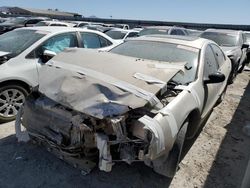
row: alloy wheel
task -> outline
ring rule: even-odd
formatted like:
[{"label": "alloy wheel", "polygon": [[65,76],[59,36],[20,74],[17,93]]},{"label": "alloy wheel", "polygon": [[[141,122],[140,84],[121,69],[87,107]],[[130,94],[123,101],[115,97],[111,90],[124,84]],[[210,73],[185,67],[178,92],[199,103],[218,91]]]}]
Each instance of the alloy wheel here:
[{"label": "alloy wheel", "polygon": [[25,95],[24,93],[17,89],[7,89],[0,92],[0,116],[4,117],[5,118],[10,118],[16,116],[17,113],[23,103],[24,103],[25,99]]}]

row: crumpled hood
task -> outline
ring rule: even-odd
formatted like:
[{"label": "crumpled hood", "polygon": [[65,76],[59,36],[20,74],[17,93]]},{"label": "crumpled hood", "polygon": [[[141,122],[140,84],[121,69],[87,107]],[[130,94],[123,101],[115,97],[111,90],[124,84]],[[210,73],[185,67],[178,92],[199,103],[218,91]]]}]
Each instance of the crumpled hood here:
[{"label": "crumpled hood", "polygon": [[227,56],[235,55],[237,52],[238,54],[238,52],[240,49],[240,47],[236,46],[229,47],[221,46],[221,48]]},{"label": "crumpled hood", "polygon": [[102,119],[106,117],[110,117],[123,114],[131,109],[139,108],[148,104],[154,106],[160,103],[159,99],[155,96],[177,72],[184,69],[185,63],[174,64],[168,63],[161,63],[153,61],[143,60],[119,55],[106,52],[97,52],[96,50],[80,49],[69,49],[55,56],[52,60],[42,67],[39,77],[39,92],[51,99],[67,107],[94,117]]}]

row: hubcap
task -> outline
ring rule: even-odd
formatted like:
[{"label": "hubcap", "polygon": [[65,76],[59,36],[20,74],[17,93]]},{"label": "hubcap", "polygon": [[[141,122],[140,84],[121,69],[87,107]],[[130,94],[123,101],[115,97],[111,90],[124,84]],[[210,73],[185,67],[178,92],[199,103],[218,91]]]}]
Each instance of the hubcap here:
[{"label": "hubcap", "polygon": [[20,108],[20,107],[23,103],[25,99],[25,95],[20,91],[16,89],[8,89],[1,92],[0,93],[0,116],[7,118],[10,118],[15,116]]}]

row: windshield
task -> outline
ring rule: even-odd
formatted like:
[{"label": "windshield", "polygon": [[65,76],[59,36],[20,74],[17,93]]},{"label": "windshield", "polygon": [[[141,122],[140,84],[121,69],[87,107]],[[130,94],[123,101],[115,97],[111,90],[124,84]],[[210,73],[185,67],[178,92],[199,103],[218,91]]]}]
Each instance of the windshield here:
[{"label": "windshield", "polygon": [[139,32],[139,36],[149,35],[156,34],[164,35],[168,35],[168,33],[169,29],[161,29],[153,28],[149,28],[147,29],[143,29],[143,30]]},{"label": "windshield", "polygon": [[105,33],[106,34],[110,37],[114,39],[123,39],[127,33],[126,31],[118,31],[110,30]]},{"label": "windshield", "polygon": [[185,62],[186,64],[184,73],[180,72],[172,79],[179,84],[186,84],[191,82],[195,80],[198,63],[198,57],[199,51],[198,49],[181,45],[162,42],[146,41],[132,41],[128,41],[112,49],[110,52],[122,55],[151,60],[158,61],[158,63],[164,63],[169,64],[180,63]]},{"label": "windshield", "polygon": [[27,19],[23,18],[13,18],[15,19],[11,19],[4,22],[4,24],[24,24],[24,21]]},{"label": "windshield", "polygon": [[238,45],[237,36],[237,35],[223,33],[213,32],[205,32],[201,34],[200,37],[212,40],[218,44],[220,46],[236,46]]},{"label": "windshield", "polygon": [[6,33],[2,35],[0,35],[0,51],[9,52],[10,52],[12,56],[17,56],[29,47],[34,43],[46,35],[44,34],[42,34],[35,30],[30,30],[24,29],[26,30],[16,30],[9,32]]}]

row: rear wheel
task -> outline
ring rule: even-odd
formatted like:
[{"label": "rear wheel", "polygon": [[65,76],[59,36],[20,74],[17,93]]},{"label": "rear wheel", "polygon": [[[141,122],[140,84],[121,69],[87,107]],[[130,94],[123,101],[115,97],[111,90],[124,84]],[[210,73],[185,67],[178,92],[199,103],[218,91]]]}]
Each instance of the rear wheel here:
[{"label": "rear wheel", "polygon": [[231,60],[232,67],[232,71],[231,72],[228,80],[228,84],[233,84],[235,79],[236,79],[238,72],[239,62],[236,64],[233,63],[233,60]]},{"label": "rear wheel", "polygon": [[7,122],[15,119],[17,113],[21,106],[24,102],[28,94],[28,91],[21,86],[17,85],[7,85],[0,88],[0,122]]},{"label": "rear wheel", "polygon": [[239,68],[238,73],[242,73],[246,64],[246,62],[243,62],[242,66]]}]

